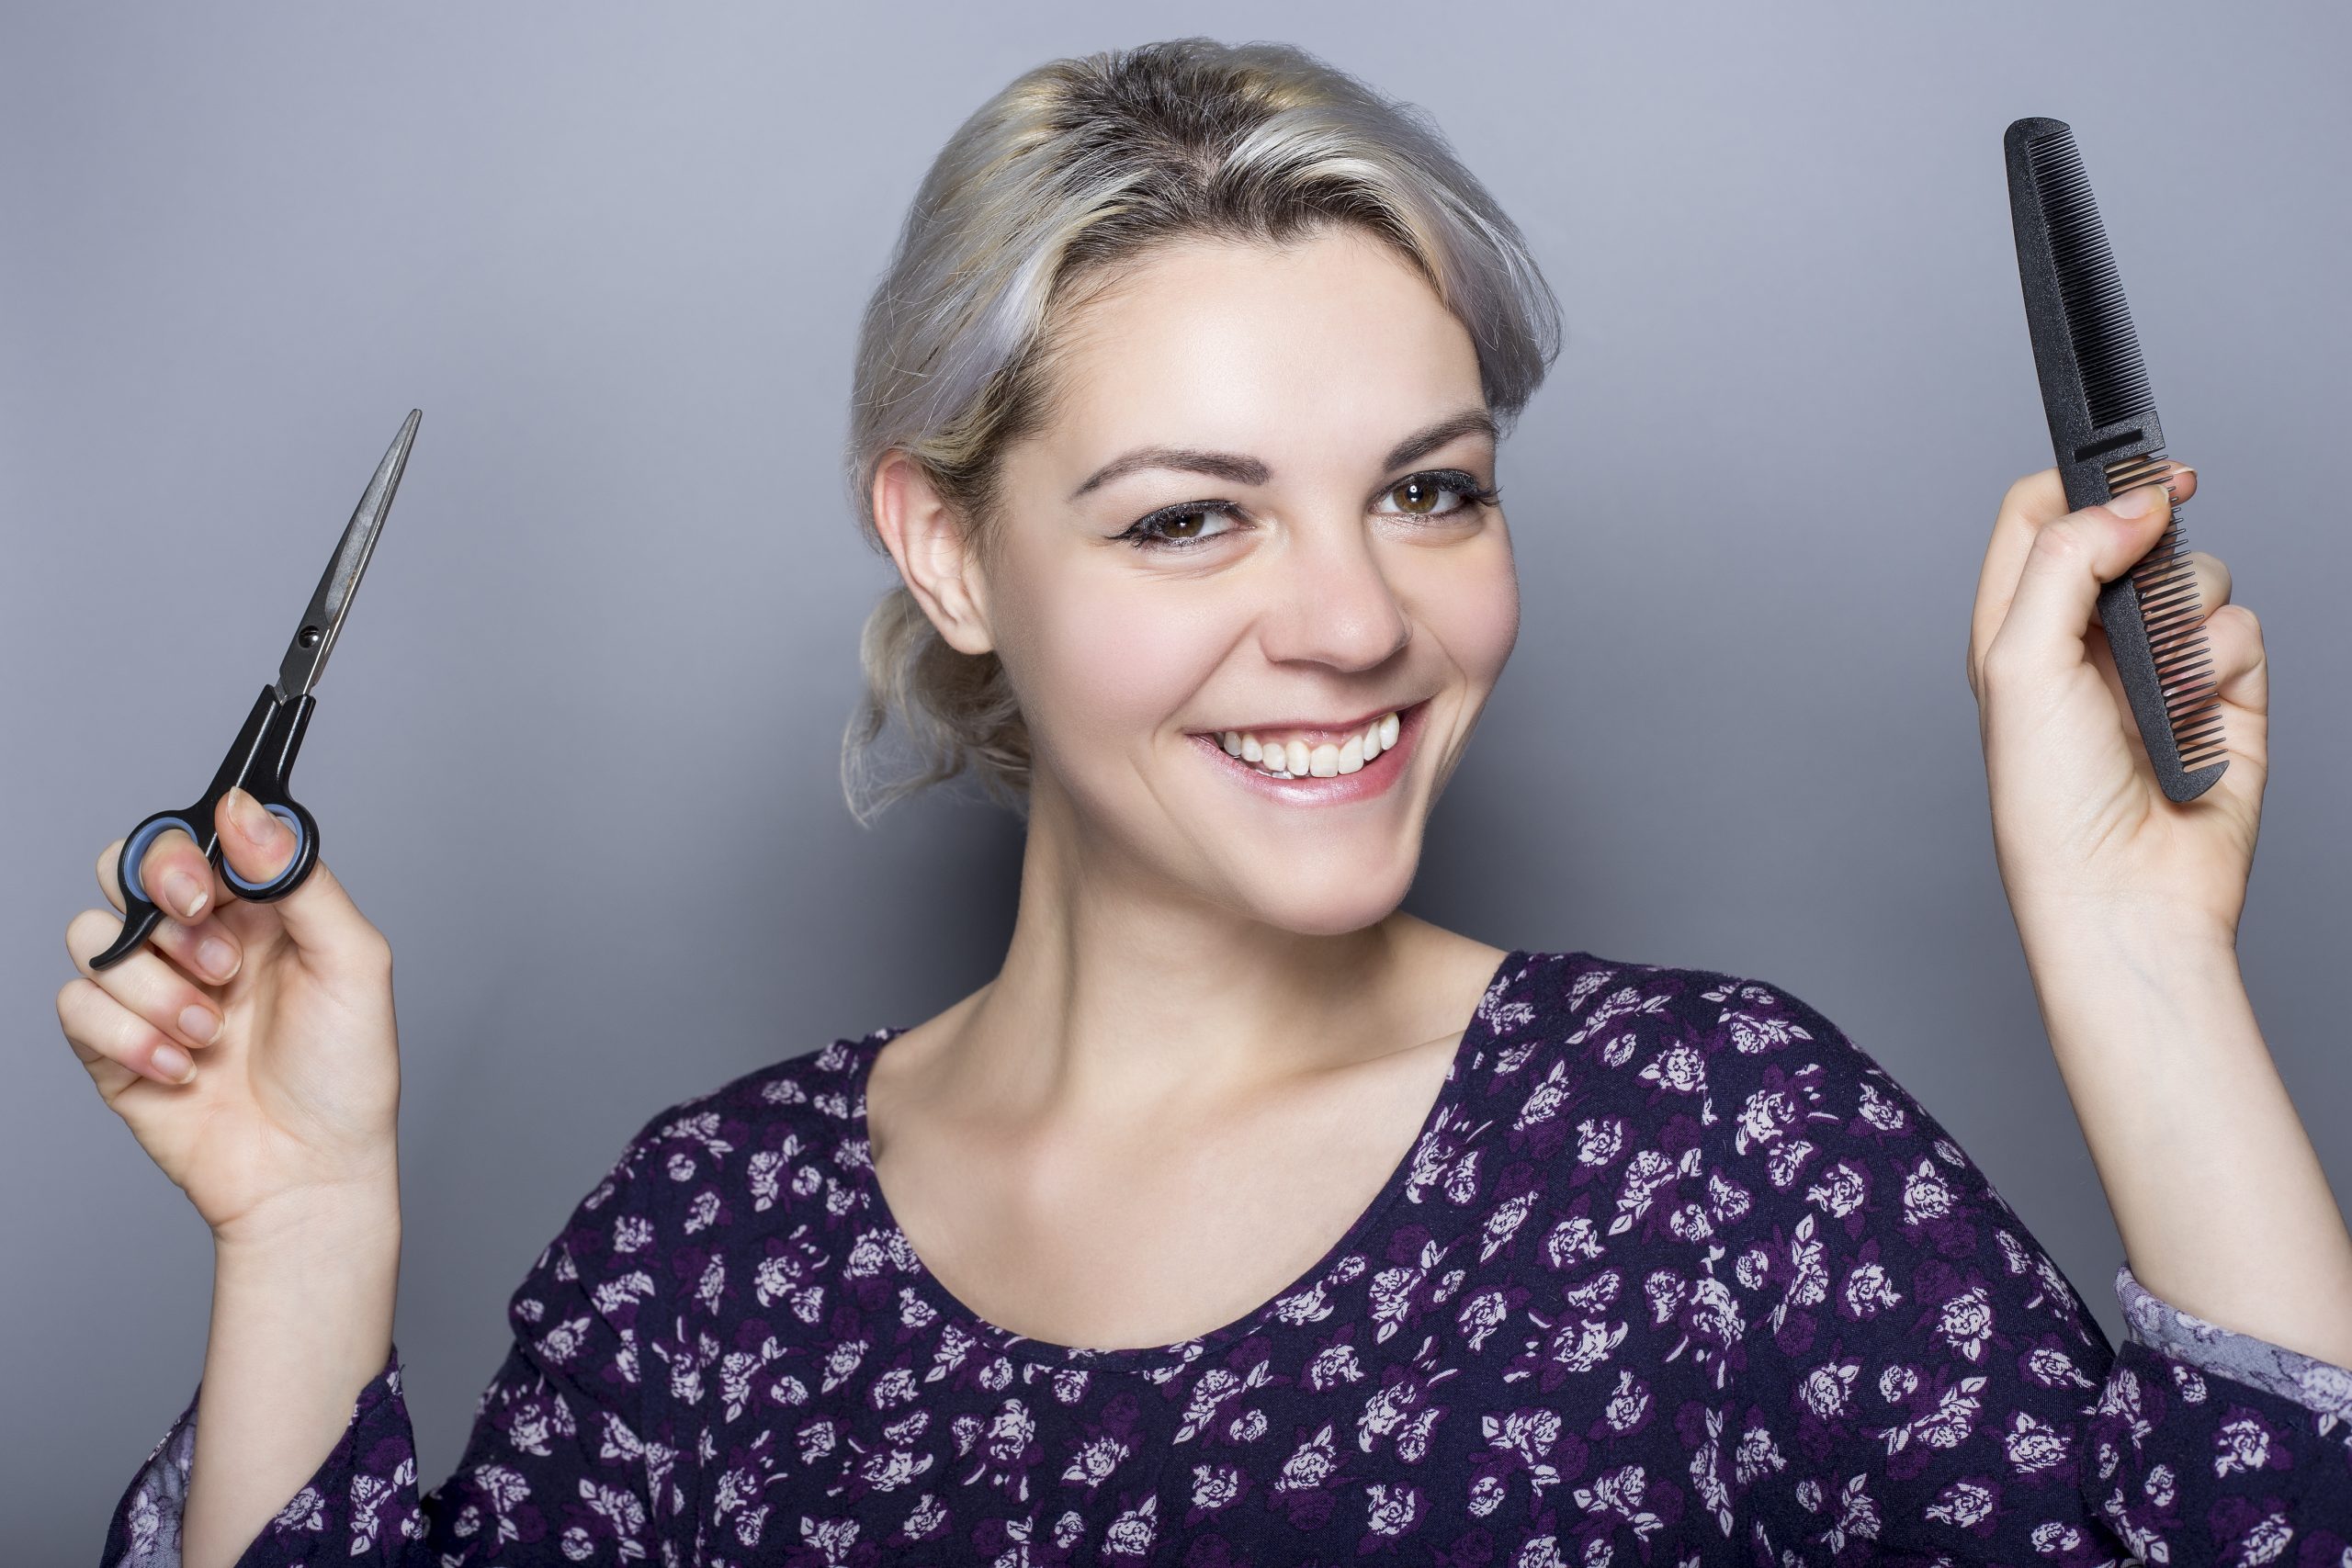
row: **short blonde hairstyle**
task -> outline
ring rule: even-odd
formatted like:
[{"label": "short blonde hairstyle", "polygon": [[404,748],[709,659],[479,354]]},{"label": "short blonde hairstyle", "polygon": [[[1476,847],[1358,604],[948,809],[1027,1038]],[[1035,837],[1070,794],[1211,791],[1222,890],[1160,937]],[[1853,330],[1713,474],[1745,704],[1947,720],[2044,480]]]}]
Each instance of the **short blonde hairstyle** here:
[{"label": "short blonde hairstyle", "polygon": [[[1294,46],[1187,38],[1047,62],[1015,79],[963,123],[926,172],[861,322],[846,458],[849,485],[868,543],[888,553],[872,514],[872,479],[889,452],[903,451],[950,503],[984,563],[999,529],[996,482],[1003,452],[1053,417],[1052,351],[1072,310],[1160,242],[1205,237],[1279,244],[1333,223],[1355,224],[1390,243],[1419,270],[1474,338],[1488,411],[1505,430],[1541,382],[1560,344],[1559,308],[1517,228],[1456,158],[1432,120]],[[853,815],[864,825],[897,799],[969,772],[989,797],[1026,818],[1030,761],[1027,729],[997,654],[967,655],[947,645],[902,581],[868,615],[860,639],[865,694],[844,735],[841,776]],[[865,791],[874,741],[894,716],[915,745],[919,770]]]}]

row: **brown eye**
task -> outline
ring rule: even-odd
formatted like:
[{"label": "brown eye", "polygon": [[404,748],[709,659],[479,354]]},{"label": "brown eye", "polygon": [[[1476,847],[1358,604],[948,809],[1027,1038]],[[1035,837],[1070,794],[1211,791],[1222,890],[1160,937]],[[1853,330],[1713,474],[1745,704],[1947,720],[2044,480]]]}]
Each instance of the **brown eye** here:
[{"label": "brown eye", "polygon": [[1202,522],[1207,514],[1202,512],[1193,512],[1166,521],[1159,525],[1165,537],[1187,539],[1196,537]]},{"label": "brown eye", "polygon": [[1415,476],[1392,488],[1390,494],[1398,501],[1401,510],[1415,514],[1426,514],[1434,510],[1445,491],[1426,477]]}]

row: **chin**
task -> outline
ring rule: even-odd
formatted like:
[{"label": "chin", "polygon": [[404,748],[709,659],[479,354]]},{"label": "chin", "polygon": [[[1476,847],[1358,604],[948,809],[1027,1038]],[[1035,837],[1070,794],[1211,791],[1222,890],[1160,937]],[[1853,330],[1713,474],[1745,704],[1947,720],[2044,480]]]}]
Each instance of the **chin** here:
[{"label": "chin", "polygon": [[1239,906],[1256,921],[1303,936],[1338,936],[1363,930],[1387,918],[1400,905],[1412,879],[1409,862],[1403,875],[1367,878],[1360,874],[1340,873],[1329,879],[1329,885],[1284,885],[1261,870],[1251,885],[1238,889]]}]

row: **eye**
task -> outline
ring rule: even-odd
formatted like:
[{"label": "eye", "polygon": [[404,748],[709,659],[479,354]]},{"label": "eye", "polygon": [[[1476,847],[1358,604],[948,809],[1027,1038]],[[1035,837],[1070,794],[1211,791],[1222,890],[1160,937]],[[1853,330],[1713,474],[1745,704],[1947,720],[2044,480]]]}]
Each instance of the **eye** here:
[{"label": "eye", "polygon": [[[1460,470],[1434,470],[1408,476],[1384,493],[1396,502],[1401,514],[1424,517],[1450,515],[1488,506],[1499,498],[1499,488],[1481,487],[1474,477]],[[1456,498],[1453,503],[1445,504],[1448,495]]]},{"label": "eye", "polygon": [[1204,532],[1207,520],[1230,514],[1229,505],[1220,502],[1188,502],[1161,509],[1140,519],[1116,537],[1145,550],[1167,550],[1189,548],[1204,540],[1222,536],[1231,529],[1213,533]]}]

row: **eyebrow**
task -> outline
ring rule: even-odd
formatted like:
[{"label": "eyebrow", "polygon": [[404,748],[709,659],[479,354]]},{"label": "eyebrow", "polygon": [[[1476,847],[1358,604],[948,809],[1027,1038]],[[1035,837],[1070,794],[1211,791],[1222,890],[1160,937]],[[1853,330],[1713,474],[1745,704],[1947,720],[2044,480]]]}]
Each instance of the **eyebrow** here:
[{"label": "eyebrow", "polygon": [[[1272,468],[1261,459],[1247,455],[1153,445],[1130,450],[1100,468],[1069,495],[1073,502],[1110,481],[1139,470],[1160,468],[1203,473],[1238,484],[1262,485],[1272,478]],[[1490,440],[1498,438],[1497,425],[1487,409],[1479,406],[1450,415],[1406,437],[1387,454],[1382,466],[1384,472],[1403,467],[1469,433],[1484,433]]]}]

